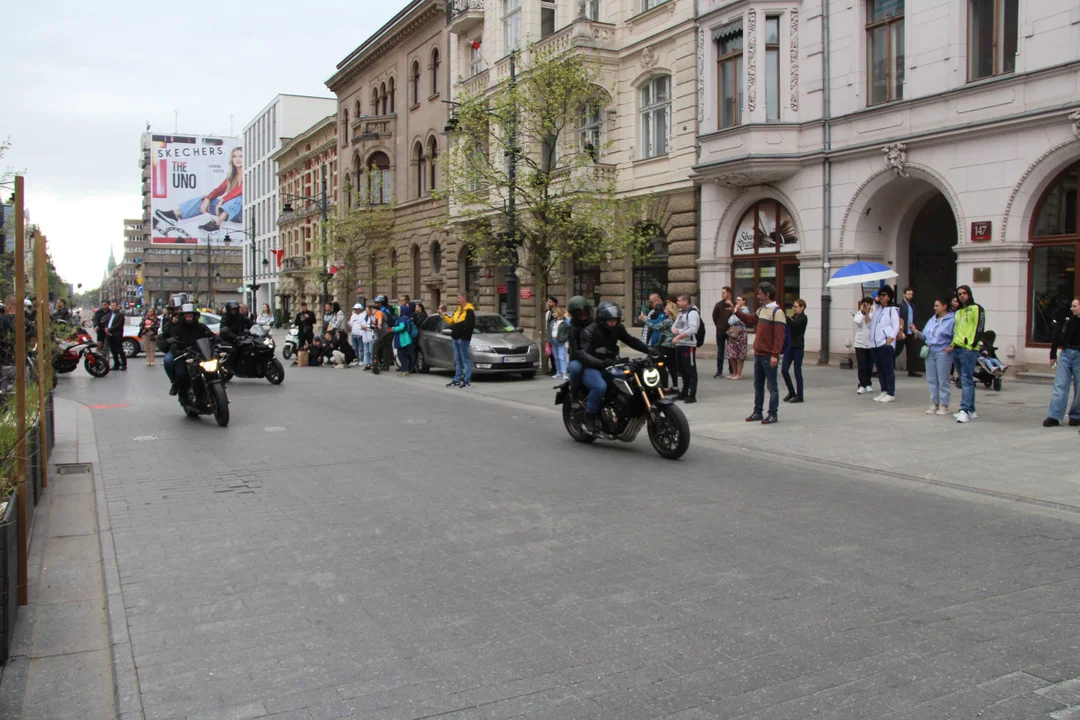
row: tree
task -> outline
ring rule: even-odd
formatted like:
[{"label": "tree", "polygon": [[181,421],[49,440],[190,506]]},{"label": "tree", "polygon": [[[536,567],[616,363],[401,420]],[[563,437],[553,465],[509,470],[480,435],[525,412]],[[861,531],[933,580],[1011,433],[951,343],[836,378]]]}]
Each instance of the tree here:
[{"label": "tree", "polygon": [[[573,263],[595,264],[642,250],[650,238],[648,228],[642,223],[652,202],[644,198],[621,198],[616,195],[616,166],[602,162],[607,146],[595,147],[593,135],[585,130],[583,119],[602,115],[607,93],[600,87],[601,65],[575,49],[561,50],[533,45],[527,50],[517,83],[504,82],[492,90],[461,98],[451,121],[454,139],[444,166],[444,196],[450,200],[452,228],[474,259],[486,265],[512,265],[536,287],[536,328],[543,327],[543,300],[556,274]],[[516,155],[516,227],[512,237],[507,236],[509,205],[509,157]]]},{"label": "tree", "polygon": [[[369,284],[384,278],[379,277],[365,278],[360,269],[365,260],[382,256],[393,247],[394,208],[392,204],[372,202],[383,195],[368,187],[366,192],[355,193],[353,186],[346,186],[345,192],[350,207],[327,219],[327,247],[314,254],[321,266],[328,261],[338,269],[333,278],[338,288],[337,297],[348,298],[361,280],[365,280]],[[316,274],[321,283],[324,270],[320,269]],[[392,268],[382,273],[397,271]],[[370,182],[379,182],[373,178]]]}]

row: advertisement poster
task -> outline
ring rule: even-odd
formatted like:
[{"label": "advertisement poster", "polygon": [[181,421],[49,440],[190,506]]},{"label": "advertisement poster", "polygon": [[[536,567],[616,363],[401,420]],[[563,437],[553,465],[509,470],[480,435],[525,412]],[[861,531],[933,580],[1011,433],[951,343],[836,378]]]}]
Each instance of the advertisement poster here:
[{"label": "advertisement poster", "polygon": [[227,232],[243,230],[242,206],[243,151],[241,139],[185,135],[153,135],[151,145],[151,194],[152,244],[171,244],[222,243]]}]

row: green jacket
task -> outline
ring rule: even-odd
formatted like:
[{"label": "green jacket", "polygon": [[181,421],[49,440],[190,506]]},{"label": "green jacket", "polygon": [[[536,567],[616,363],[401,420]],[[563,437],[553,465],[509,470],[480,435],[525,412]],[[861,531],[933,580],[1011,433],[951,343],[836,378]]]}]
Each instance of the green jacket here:
[{"label": "green jacket", "polygon": [[952,346],[968,350],[978,350],[985,327],[985,310],[979,305],[972,301],[968,306],[960,308],[955,311],[955,325]]}]

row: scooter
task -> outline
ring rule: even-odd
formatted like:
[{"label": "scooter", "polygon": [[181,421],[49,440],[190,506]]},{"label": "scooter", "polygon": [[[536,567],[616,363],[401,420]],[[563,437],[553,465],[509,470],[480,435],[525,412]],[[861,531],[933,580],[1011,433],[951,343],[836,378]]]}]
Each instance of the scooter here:
[{"label": "scooter", "polygon": [[284,360],[289,360],[296,354],[299,342],[298,339],[298,330],[295,325],[291,325],[283,345],[282,353]]}]

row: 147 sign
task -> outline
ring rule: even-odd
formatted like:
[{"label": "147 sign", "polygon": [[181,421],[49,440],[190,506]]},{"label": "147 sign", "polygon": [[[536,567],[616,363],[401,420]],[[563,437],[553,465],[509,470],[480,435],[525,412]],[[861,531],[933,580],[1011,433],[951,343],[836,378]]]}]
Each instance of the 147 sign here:
[{"label": "147 sign", "polygon": [[977,242],[990,241],[992,234],[992,221],[977,221],[971,223],[971,242]]}]

